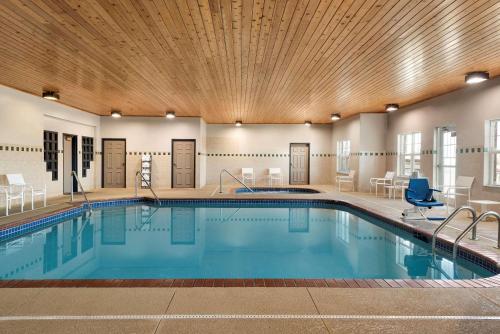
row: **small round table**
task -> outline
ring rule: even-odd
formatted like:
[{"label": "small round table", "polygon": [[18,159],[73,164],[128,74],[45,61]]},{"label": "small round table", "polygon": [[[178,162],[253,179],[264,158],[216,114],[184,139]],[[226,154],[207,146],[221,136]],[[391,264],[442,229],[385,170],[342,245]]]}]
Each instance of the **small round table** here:
[{"label": "small round table", "polygon": [[496,201],[488,200],[468,200],[468,204],[472,206],[472,204],[480,205],[481,211],[481,213],[486,211],[488,210],[488,206],[500,206],[500,202]]}]

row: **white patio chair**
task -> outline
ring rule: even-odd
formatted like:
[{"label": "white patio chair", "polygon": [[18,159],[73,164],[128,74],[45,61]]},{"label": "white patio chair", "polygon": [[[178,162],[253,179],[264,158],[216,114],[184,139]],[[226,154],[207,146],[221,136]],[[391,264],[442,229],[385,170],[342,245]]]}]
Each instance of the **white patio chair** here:
[{"label": "white patio chair", "polygon": [[281,172],[281,168],[269,168],[268,181],[269,179],[269,186],[272,187],[273,185],[273,181],[277,181],[279,185],[283,185],[283,177]]},{"label": "white patio chair", "polygon": [[399,178],[394,180],[392,184],[383,186],[388,193],[390,199],[391,198],[396,199],[397,192],[400,191],[401,195],[401,201],[405,200],[404,199],[404,193],[406,188],[407,190],[409,183],[409,179],[407,178]]},{"label": "white patio chair", "polygon": [[379,185],[383,187],[385,192],[386,186],[390,186],[393,185],[393,180],[395,175],[394,171],[387,171],[384,177],[380,178],[370,178],[370,193],[372,192],[372,188],[374,185],[375,189],[376,197],[378,196],[378,191]]},{"label": "white patio chair", "polygon": [[[466,197],[468,203],[471,198],[471,190],[475,177],[467,176],[458,176],[455,182],[455,186],[447,186],[445,191],[442,193],[443,199],[446,205],[447,213],[449,213],[450,200],[453,203],[453,207],[457,207],[457,197]],[[441,186],[439,188],[443,189],[445,187]]]},{"label": "white patio chair", "polygon": [[352,185],[352,191],[354,191],[355,190],[354,185],[354,179],[356,172],[355,170],[351,170],[348,175],[340,175],[336,177],[336,181],[338,185],[339,189],[339,193],[341,191],[341,187],[342,183],[351,183]]},{"label": "white patio chair", "polygon": [[[7,181],[9,186],[14,186],[22,188],[23,193],[26,192],[31,194],[31,201],[32,211],[35,207],[35,198],[40,195],[43,199],[43,206],[46,207],[46,184],[41,188],[36,188],[33,186],[26,183],[22,174],[6,174]],[[24,202],[24,197],[23,200]]]},{"label": "white patio chair", "polygon": [[22,187],[16,186],[6,186],[2,185],[1,187],[0,185],[0,193],[3,193],[5,197],[5,204],[6,216],[10,215],[9,214],[9,211],[12,207],[12,202],[15,200],[20,200],[21,204],[21,212],[24,212],[24,190]]},{"label": "white patio chair", "polygon": [[254,169],[252,168],[242,168],[242,182],[246,184],[248,182],[252,184],[253,185],[255,185],[255,178]]}]

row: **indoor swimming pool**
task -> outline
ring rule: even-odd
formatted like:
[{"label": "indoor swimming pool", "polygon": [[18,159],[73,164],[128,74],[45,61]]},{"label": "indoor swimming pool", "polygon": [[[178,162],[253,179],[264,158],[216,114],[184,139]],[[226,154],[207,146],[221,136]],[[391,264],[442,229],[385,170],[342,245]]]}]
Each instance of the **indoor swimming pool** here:
[{"label": "indoor swimming pool", "polygon": [[394,279],[403,278],[462,279],[485,277],[495,274],[464,259],[457,264],[441,254],[433,258],[428,244],[396,228],[345,207],[304,201],[211,201],[165,202],[158,206],[150,202],[141,202],[95,208],[92,214],[85,212],[56,221],[20,236],[7,238],[0,242],[0,280],[31,279],[150,279],[173,278],[372,278]]}]

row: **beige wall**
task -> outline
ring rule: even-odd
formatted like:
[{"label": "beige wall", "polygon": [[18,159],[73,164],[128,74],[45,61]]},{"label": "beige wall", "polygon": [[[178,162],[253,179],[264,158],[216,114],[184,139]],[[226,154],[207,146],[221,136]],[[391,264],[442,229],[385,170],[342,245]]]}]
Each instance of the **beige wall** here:
[{"label": "beige wall", "polygon": [[[27,183],[39,186],[46,184],[49,196],[61,195],[63,191],[63,156],[62,152],[63,146],[62,137],[63,133],[78,135],[78,147],[80,153],[78,159],[78,173],[81,177],[81,136],[95,137],[99,134],[100,117],[25,93],[0,85],[0,122],[1,126],[0,137],[0,175],[11,173],[22,173]],[[57,181],[52,181],[51,173],[46,171],[46,165],[43,159],[43,130],[55,131],[59,133],[59,176]],[[95,156],[94,162],[91,162],[91,169],[87,171],[87,177],[81,179],[85,188],[94,188],[98,181],[96,168],[99,164],[99,157]],[[0,206],[4,206],[4,198],[0,196]]]},{"label": "beige wall", "polygon": [[332,137],[332,147],[335,154],[332,160],[332,171],[333,177],[340,175],[337,171],[337,141],[348,140],[351,142],[351,155],[349,161],[349,168],[356,171],[355,182],[357,191],[369,191],[369,179],[372,177],[381,177],[385,172],[386,165],[385,156],[385,137],[387,129],[387,118],[386,114],[376,113],[372,114],[368,113],[354,116],[335,122],[333,126]]},{"label": "beige wall", "polygon": [[[119,119],[115,119],[110,117],[101,117],[101,138],[121,138],[126,139],[127,162],[126,181],[126,187],[134,187],[134,183],[135,173],[140,169],[141,153],[151,153],[153,158],[152,167],[152,187],[168,188],[171,187],[171,155],[172,139],[196,139],[196,187],[199,187],[202,182],[204,185],[204,174],[205,164],[203,156],[204,139],[202,135],[204,126],[204,122],[200,118],[178,117],[174,120],[170,120],[163,117],[123,117]],[[101,142],[96,149],[102,151]]]},{"label": "beige wall", "polygon": [[[231,124],[222,125],[207,125],[207,184],[219,184],[219,172],[224,168],[236,175],[240,175],[242,167],[253,167],[259,184],[267,183],[268,168],[275,167],[281,168],[284,176],[284,182],[288,184],[289,176],[289,149],[290,143],[310,143],[310,184],[327,184],[331,182],[331,125],[314,125],[307,127],[301,124],[285,125],[258,125],[246,124],[239,128]],[[230,178],[225,178],[228,183]]]},{"label": "beige wall", "polygon": [[[162,117],[126,117],[119,119],[100,117],[9,88],[0,86],[0,146],[5,147],[0,152],[0,174],[20,172],[24,174],[27,182],[37,185],[47,184],[50,196],[62,194],[62,176],[56,181],[51,181],[51,174],[46,171],[41,150],[43,145],[43,130],[52,130],[60,133],[60,150],[62,150],[62,133],[79,135],[79,151],[81,151],[81,135],[95,137],[95,158],[87,177],[82,180],[86,189],[101,186],[101,138],[125,138],[127,142],[127,186],[133,187],[135,173],[140,167],[140,153],[149,152],[153,153],[153,187],[171,187],[171,139],[197,139],[197,166],[196,185],[218,184],[220,169],[225,168],[239,176],[242,167],[253,167],[261,184],[265,183],[268,167],[278,167],[283,170],[285,182],[288,181],[290,143],[310,143],[311,153],[311,184],[331,184],[336,176],[336,141],[351,140],[351,151],[350,168],[357,171],[356,183],[359,190],[368,192],[368,181],[370,177],[383,176],[386,170],[396,170],[397,134],[417,131],[422,132],[422,151],[429,152],[422,155],[423,174],[433,179],[433,153],[434,131],[437,126],[456,125],[459,151],[457,162],[458,175],[476,176],[472,197],[500,200],[500,188],[483,186],[484,153],[472,153],[470,148],[484,148],[485,120],[500,118],[500,78],[416,104],[390,114],[362,114],[330,124],[307,127],[301,124],[289,125],[260,125],[244,124],[240,129],[231,124],[207,124],[200,118],[179,118],[168,120]],[[63,160],[60,152],[59,168],[62,173]],[[79,173],[81,176],[81,154],[79,160]]]},{"label": "beige wall", "polygon": [[[422,132],[422,151],[430,151],[434,150],[434,132],[436,127],[455,125],[457,130],[457,146],[459,150],[457,157],[457,175],[475,176],[475,181],[472,192],[472,197],[478,199],[487,199],[500,200],[500,188],[487,187],[483,185],[484,157],[482,149],[485,145],[485,121],[500,118],[500,78],[463,89],[410,106],[390,114],[388,120],[387,145],[387,152],[397,152],[397,135],[402,133],[417,132]],[[422,155],[422,166],[424,175],[433,180],[433,159],[434,155],[430,152]],[[387,162],[389,167],[396,170],[397,162],[396,155],[388,156]],[[471,153],[470,148],[475,148],[475,153]],[[477,148],[481,148],[481,153],[477,153]],[[464,153],[459,153],[461,148]],[[467,148],[470,153],[465,153]]]}]

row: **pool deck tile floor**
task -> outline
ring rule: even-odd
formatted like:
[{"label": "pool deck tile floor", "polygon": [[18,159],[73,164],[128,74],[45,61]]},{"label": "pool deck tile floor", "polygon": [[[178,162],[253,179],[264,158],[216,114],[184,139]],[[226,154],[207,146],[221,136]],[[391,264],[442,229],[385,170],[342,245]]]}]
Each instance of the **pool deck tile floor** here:
[{"label": "pool deck tile floor", "polygon": [[[219,289],[215,288],[184,288],[166,289],[160,288],[112,289],[86,288],[82,289],[10,289],[0,289],[2,303],[1,316],[12,315],[87,315],[192,315],[191,319],[105,320],[88,319],[80,320],[32,320],[0,321],[0,332],[5,333],[176,333],[224,333],[228,332],[261,333],[373,333],[380,331],[394,333],[428,333],[432,332],[475,333],[494,333],[498,328],[499,320],[422,320],[395,320],[388,317],[397,315],[408,316],[500,316],[500,307],[498,303],[500,289],[418,289],[390,289],[256,288],[252,289],[240,288]],[[314,315],[320,314],[362,316],[366,318],[360,319],[194,319],[197,315]],[[382,319],[370,319],[370,316],[387,316]],[[20,291],[15,295],[14,290]]]}]

